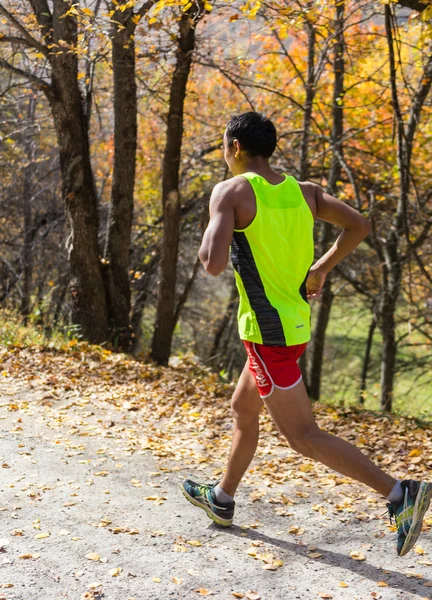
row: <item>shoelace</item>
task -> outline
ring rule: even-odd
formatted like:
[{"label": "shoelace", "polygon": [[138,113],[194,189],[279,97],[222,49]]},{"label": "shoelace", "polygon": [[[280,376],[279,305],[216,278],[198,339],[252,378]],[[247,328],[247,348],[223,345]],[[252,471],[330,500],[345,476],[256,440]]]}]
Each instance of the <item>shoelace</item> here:
[{"label": "shoelace", "polygon": [[391,526],[393,524],[393,520],[391,519],[395,518],[395,511],[392,504],[389,504],[388,503],[386,511],[380,516],[385,516],[388,514]]}]

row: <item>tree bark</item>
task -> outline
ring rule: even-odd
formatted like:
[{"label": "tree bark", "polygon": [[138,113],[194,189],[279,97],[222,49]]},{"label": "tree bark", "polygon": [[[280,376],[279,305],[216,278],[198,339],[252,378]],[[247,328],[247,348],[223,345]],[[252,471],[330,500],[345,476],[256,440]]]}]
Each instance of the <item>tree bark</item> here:
[{"label": "tree bark", "polygon": [[303,116],[303,130],[301,142],[300,159],[300,168],[299,179],[303,181],[307,180],[309,176],[309,144],[312,115],[313,102],[316,90],[315,73],[315,51],[316,39],[315,28],[307,20],[305,26],[308,38],[308,73],[305,87],[306,95]]},{"label": "tree bark", "polygon": [[34,234],[33,235],[32,212],[31,202],[32,196],[32,175],[34,168],[35,146],[35,142],[33,138],[33,128],[35,116],[35,108],[36,104],[35,100],[32,96],[29,100],[28,111],[28,120],[29,128],[27,131],[27,137],[25,141],[25,150],[27,163],[24,169],[23,194],[23,221],[24,237],[21,255],[21,270],[22,276],[20,313],[24,318],[24,324],[27,324],[30,308],[30,300],[32,273],[33,268],[32,253]]},{"label": "tree bark", "polygon": [[[327,191],[332,195],[336,194],[338,181],[341,175],[341,168],[339,157],[343,156],[342,138],[343,134],[343,104],[344,82],[344,54],[345,50],[344,31],[344,16],[345,4],[344,0],[336,0],[336,7],[334,61],[333,107],[332,112],[333,120],[331,137],[332,143],[332,158],[328,178]],[[331,289],[331,278],[328,274],[319,302],[319,307],[309,353],[310,355],[307,381],[309,393],[312,399],[319,400],[326,331],[329,320],[334,295]],[[331,226],[327,223],[322,223],[320,251],[321,255],[325,253],[331,237]]]},{"label": "tree bark", "polygon": [[376,320],[374,315],[371,322],[368,330],[368,334],[366,342],[365,353],[362,365],[361,381],[360,385],[359,402],[362,406],[365,402],[365,398],[367,378],[369,369],[371,352],[373,340],[374,333],[376,328]]},{"label": "tree bark", "polygon": [[118,9],[112,17],[113,22],[111,35],[114,90],[114,156],[113,179],[104,256],[106,262],[104,270],[106,281],[110,335],[114,345],[126,351],[130,350],[132,329],[130,323],[131,295],[129,277],[129,255],[133,214],[137,137],[137,88],[135,74],[135,45],[133,37],[135,30],[135,24],[133,20],[133,7],[123,11]]},{"label": "tree bark", "polygon": [[397,350],[395,316],[401,285],[403,258],[400,247],[404,237],[409,241],[408,200],[411,180],[410,169],[414,137],[422,108],[431,87],[432,77],[432,53],[428,58],[423,70],[418,88],[413,98],[407,124],[404,123],[402,108],[399,101],[396,62],[393,30],[395,23],[390,5],[385,5],[385,25],[389,57],[389,64],[392,105],[394,111],[396,126],[397,152],[397,161],[400,185],[398,201],[394,218],[386,236],[383,246],[383,253],[385,261],[382,267],[382,297],[378,310],[378,322],[383,338],[383,348],[381,370],[381,396],[380,401],[382,409],[388,411],[392,410],[394,378]]},{"label": "tree bark", "polygon": [[72,301],[72,322],[80,327],[81,334],[92,343],[100,343],[108,339],[108,314],[98,241],[98,223],[97,198],[90,158],[89,140],[87,124],[83,101],[78,83],[78,59],[76,53],[70,50],[77,44],[77,25],[74,17],[64,15],[71,7],[72,1],[54,0],[52,20],[53,32],[53,42],[58,45],[51,51],[49,58],[52,70],[52,84],[45,91],[51,107],[59,146],[60,162],[62,177],[62,193],[71,229],[67,244],[71,277],[70,285]]},{"label": "tree bark", "polygon": [[183,130],[183,115],[187,84],[192,62],[193,53],[195,45],[195,29],[197,21],[203,13],[202,2],[196,2],[182,15],[179,25],[178,45],[173,76],[171,84],[167,125],[167,137],[163,162],[162,197],[164,232],[161,262],[161,278],[159,290],[156,319],[151,351],[151,356],[158,364],[167,365],[171,351],[172,338],[175,324],[175,304],[176,276],[179,240],[180,206],[179,181],[179,172]]}]

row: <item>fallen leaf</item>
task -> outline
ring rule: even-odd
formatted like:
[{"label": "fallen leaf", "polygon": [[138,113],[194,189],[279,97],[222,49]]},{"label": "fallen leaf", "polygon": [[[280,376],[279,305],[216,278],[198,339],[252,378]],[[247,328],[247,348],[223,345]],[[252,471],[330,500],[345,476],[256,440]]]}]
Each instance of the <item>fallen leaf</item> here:
[{"label": "fallen leaf", "polygon": [[243,592],[239,592],[231,591],[232,595],[236,598],[244,598],[245,594]]},{"label": "fallen leaf", "polygon": [[156,583],[160,583],[161,582],[161,578],[157,577],[152,577],[152,581]]},{"label": "fallen leaf", "polygon": [[211,590],[204,588],[199,588],[194,590],[197,594],[198,593],[203,596],[208,596],[213,594],[212,590]]},{"label": "fallen leaf", "polygon": [[339,587],[346,588],[350,586],[346,583],[342,581],[339,582]]},{"label": "fallen leaf", "polygon": [[307,554],[308,557],[314,559],[322,557],[324,555],[321,553],[315,552],[311,552]]},{"label": "fallen leaf", "polygon": [[360,561],[366,560],[366,559],[365,555],[361,552],[357,551],[351,551],[350,554],[351,558],[355,560]]},{"label": "fallen leaf", "polygon": [[44,533],[35,534],[34,539],[41,539],[45,538],[50,537],[50,533],[46,532]]},{"label": "fallen leaf", "polygon": [[100,559],[100,555],[96,553],[87,553],[85,557],[90,560],[95,561],[99,561]]},{"label": "fallen leaf", "polygon": [[329,600],[333,598],[333,595],[332,595],[328,593],[323,592],[319,592],[318,595],[320,598],[327,599]]},{"label": "fallen leaf", "polygon": [[186,542],[186,543],[192,546],[202,546],[202,543],[198,540],[190,540]]},{"label": "fallen leaf", "polygon": [[377,583],[378,587],[388,587],[388,584],[387,583],[383,581],[380,581]]},{"label": "fallen leaf", "polygon": [[110,570],[109,573],[112,577],[117,577],[122,571],[123,570],[122,567],[117,567]]},{"label": "fallen leaf", "polygon": [[261,597],[259,593],[255,591],[251,590],[245,593],[245,597],[249,600],[261,600]]},{"label": "fallen leaf", "polygon": [[183,578],[178,578],[174,576],[175,577],[172,577],[173,584],[174,583],[178,585],[182,584],[184,580]]}]

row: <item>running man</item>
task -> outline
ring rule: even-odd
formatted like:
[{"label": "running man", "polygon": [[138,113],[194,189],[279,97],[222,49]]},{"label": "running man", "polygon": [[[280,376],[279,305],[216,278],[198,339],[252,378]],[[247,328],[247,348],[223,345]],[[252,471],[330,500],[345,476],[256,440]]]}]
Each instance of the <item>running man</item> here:
[{"label": "running man", "polygon": [[[230,252],[240,299],[238,315],[239,332],[249,357],[232,398],[234,429],[228,465],[221,481],[215,484],[197,483],[187,479],[180,486],[184,495],[192,504],[203,509],[212,520],[223,527],[232,525],[235,505],[234,494],[255,453],[259,435],[259,413],[264,403],[278,428],[294,450],[370,487],[386,498],[390,521],[395,518],[398,530],[397,553],[403,556],[412,548],[421,531],[423,519],[432,498],[432,483],[395,479],[383,471],[350,443],[320,429],[316,423],[297,362],[310,338],[310,311],[308,300],[319,296],[329,272],[358,246],[370,231],[368,221],[352,208],[325,192],[315,183],[298,181],[293,177],[275,172],[268,163],[276,147],[276,130],[272,122],[260,113],[249,112],[231,117],[224,134],[224,158],[234,178],[215,185],[210,201],[210,219],[198,254],[207,272],[216,277],[226,268]],[[343,229],[334,245],[312,266],[314,253],[313,228],[315,218],[330,223]]]}]

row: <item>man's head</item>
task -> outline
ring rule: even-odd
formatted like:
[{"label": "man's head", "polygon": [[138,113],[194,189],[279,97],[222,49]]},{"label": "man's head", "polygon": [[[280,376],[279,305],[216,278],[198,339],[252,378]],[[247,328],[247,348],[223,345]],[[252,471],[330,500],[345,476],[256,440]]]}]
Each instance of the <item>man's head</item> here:
[{"label": "man's head", "polygon": [[251,111],[233,116],[228,123],[226,129],[224,136],[224,154],[225,160],[230,170],[234,173],[236,162],[246,159],[250,159],[255,157],[270,158],[275,149],[277,137],[275,127],[272,122],[261,113]]}]

